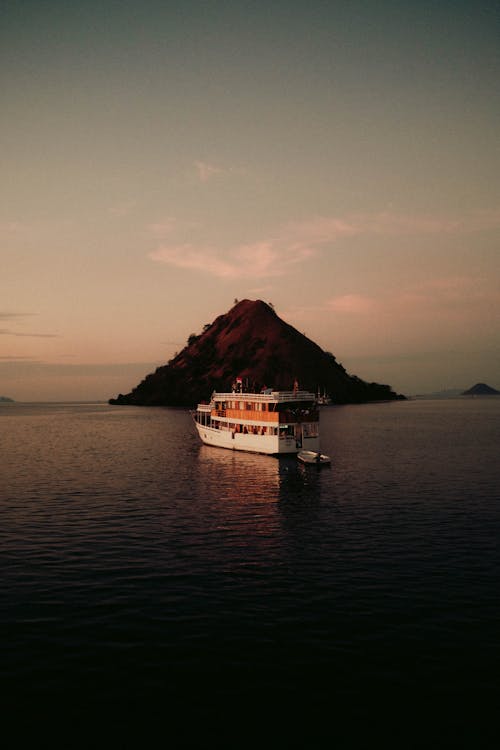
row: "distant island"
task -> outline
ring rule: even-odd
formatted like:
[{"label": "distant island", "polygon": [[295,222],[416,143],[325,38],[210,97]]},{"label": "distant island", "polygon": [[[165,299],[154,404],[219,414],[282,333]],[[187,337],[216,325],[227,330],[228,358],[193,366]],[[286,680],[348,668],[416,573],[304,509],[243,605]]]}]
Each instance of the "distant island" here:
[{"label": "distant island", "polygon": [[14,403],[14,400],[11,398],[3,396],[0,396],[0,403]]},{"label": "distant island", "polygon": [[466,396],[479,396],[500,395],[500,391],[499,391],[488,385],[484,383],[477,383],[472,387],[462,393],[461,395]]},{"label": "distant island", "polygon": [[186,347],[166,364],[150,374],[128,394],[109,399],[109,404],[126,405],[191,406],[210,397],[213,390],[230,391],[236,378],[240,378],[248,391],[257,392],[264,388],[271,387],[276,390],[292,390],[296,381],[301,389],[324,394],[337,404],[406,399],[403,395],[396,394],[389,385],[367,382],[356,376],[348,374],[333,354],[324,350],[296,329],[279,318],[271,305],[261,301],[243,300],[235,303],[229,311],[203,327],[202,334],[190,334]]}]

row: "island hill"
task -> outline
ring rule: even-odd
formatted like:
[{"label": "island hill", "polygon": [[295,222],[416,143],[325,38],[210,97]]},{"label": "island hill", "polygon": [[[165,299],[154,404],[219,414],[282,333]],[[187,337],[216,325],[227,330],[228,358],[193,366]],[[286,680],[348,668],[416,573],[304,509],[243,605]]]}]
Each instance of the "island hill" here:
[{"label": "island hill", "polygon": [[214,390],[229,392],[238,376],[249,391],[259,391],[266,386],[276,390],[292,390],[295,380],[301,389],[329,394],[334,403],[360,403],[374,401],[404,399],[387,385],[368,383],[353,375],[349,375],[333,354],[325,351],[299,331],[279,318],[271,306],[262,301],[243,300],[235,304],[229,311],[205,326],[201,335],[191,335],[185,348],[165,365],[150,374],[128,394],[108,400],[110,404],[189,406],[208,399]]},{"label": "island hill", "polygon": [[0,396],[0,403],[14,403],[14,400],[11,398],[3,396]]},{"label": "island hill", "polygon": [[467,390],[460,395],[467,396],[481,396],[500,395],[500,391],[499,391],[488,385],[484,383],[478,383],[473,386]]}]

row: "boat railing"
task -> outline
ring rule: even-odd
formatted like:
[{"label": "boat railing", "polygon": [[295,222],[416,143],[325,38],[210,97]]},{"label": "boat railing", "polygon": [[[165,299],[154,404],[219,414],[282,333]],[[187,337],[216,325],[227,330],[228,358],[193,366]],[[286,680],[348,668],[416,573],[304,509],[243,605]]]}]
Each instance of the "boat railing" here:
[{"label": "boat railing", "polygon": [[219,392],[212,394],[212,401],[215,397],[218,402],[219,401],[246,400],[256,402],[277,402],[300,401],[311,401],[315,402],[316,398],[315,394],[307,391],[273,391],[270,393],[264,393],[260,394],[243,392],[244,393],[234,392],[223,393]]},{"label": "boat railing", "polygon": [[273,392],[273,396],[277,397],[279,401],[295,401],[299,400],[308,401],[315,401],[317,397],[313,393],[305,391],[287,392]]}]

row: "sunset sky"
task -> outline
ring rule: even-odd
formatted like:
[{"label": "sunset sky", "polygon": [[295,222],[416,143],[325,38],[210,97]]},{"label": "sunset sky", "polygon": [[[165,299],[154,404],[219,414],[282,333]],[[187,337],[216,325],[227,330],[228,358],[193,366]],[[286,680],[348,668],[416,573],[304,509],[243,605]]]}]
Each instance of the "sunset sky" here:
[{"label": "sunset sky", "polygon": [[388,384],[405,395],[470,386],[481,380],[500,389],[500,7],[499,2],[421,1],[192,2],[108,1],[5,0],[0,7],[1,144],[0,259],[0,394],[20,401],[105,399],[128,390],[184,346],[188,337],[231,307],[235,298],[271,301],[280,316],[337,357],[351,374]]}]

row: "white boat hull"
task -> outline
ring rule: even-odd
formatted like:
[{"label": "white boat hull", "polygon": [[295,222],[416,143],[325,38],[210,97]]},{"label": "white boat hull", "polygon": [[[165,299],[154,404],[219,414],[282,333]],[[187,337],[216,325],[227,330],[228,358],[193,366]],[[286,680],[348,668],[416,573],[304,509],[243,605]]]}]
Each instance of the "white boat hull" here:
[{"label": "white boat hull", "polygon": [[[202,442],[208,445],[234,450],[254,452],[271,455],[296,454],[305,446],[298,444],[294,436],[260,435],[240,433],[222,429],[217,429],[196,423],[196,427]],[[319,450],[319,437],[306,437],[301,440],[312,451]]]}]

